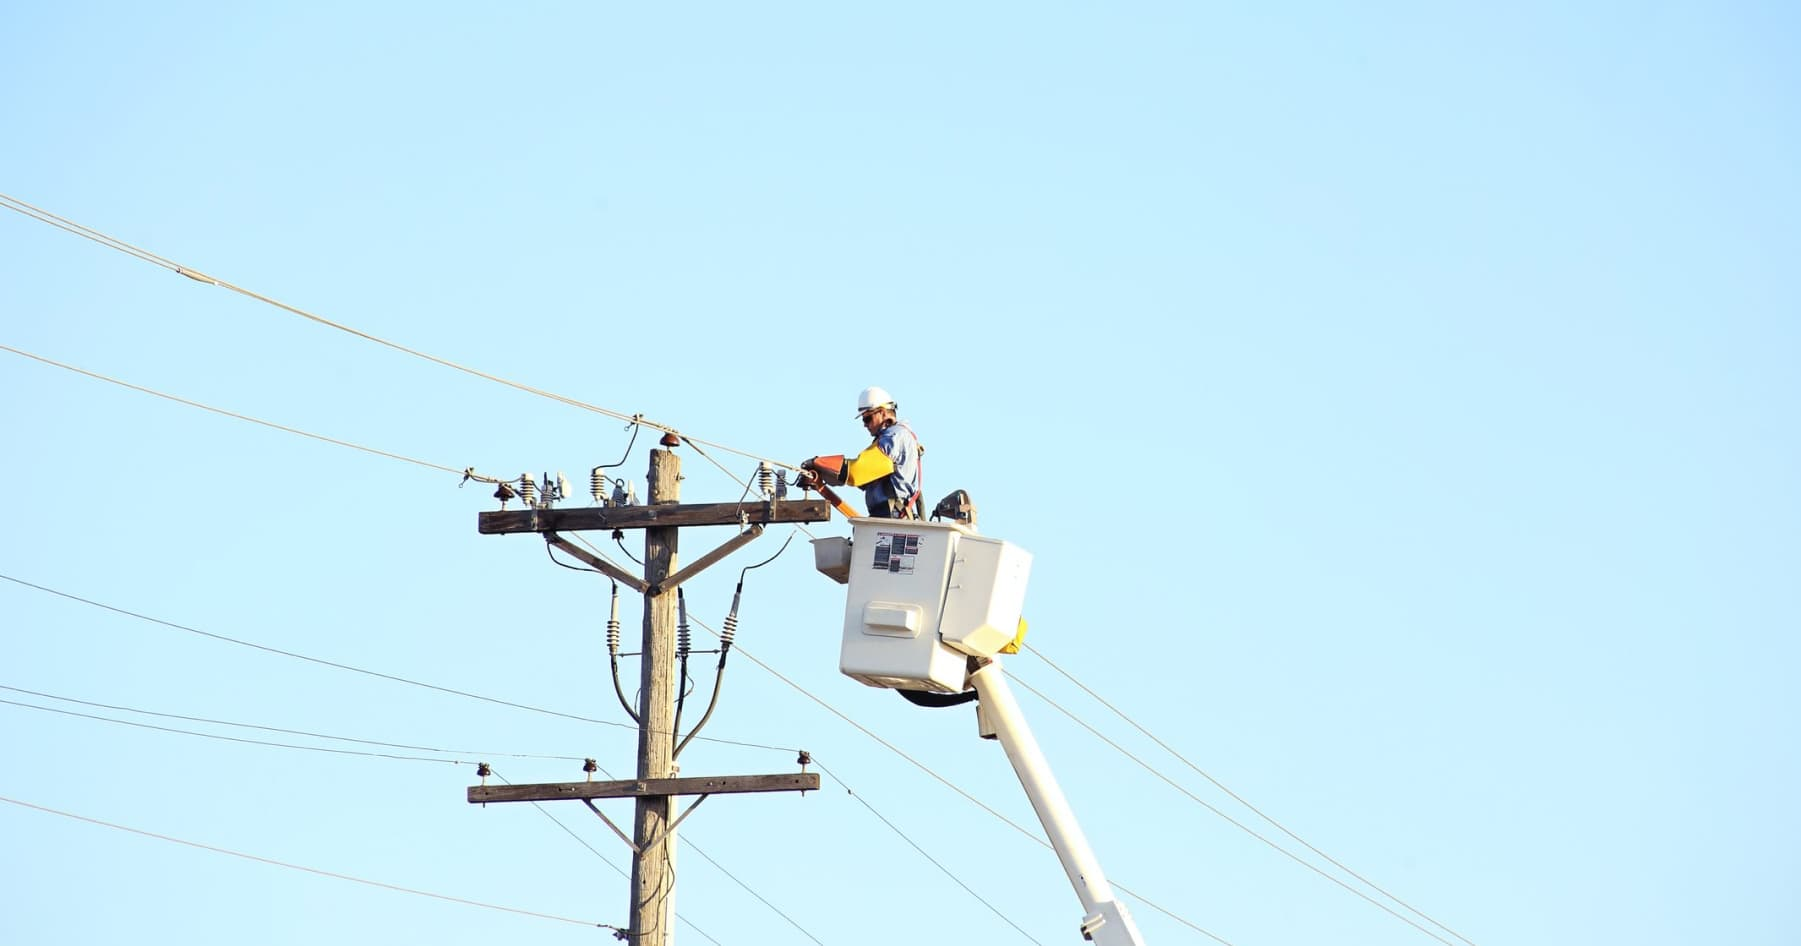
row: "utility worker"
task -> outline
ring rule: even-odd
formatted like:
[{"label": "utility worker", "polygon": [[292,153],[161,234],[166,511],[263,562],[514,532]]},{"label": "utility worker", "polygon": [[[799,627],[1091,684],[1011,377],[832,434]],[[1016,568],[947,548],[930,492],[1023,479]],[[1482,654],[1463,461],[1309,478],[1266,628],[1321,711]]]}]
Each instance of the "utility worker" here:
[{"label": "utility worker", "polygon": [[809,480],[837,485],[848,484],[863,489],[869,517],[904,519],[921,518],[922,457],[923,449],[917,437],[906,423],[898,419],[895,401],[883,388],[871,386],[859,394],[857,416],[873,439],[871,445],[847,464],[842,457],[814,457],[802,464],[803,486]]},{"label": "utility worker", "polygon": [[[908,425],[898,419],[896,402],[882,387],[866,387],[858,396],[857,417],[874,440],[857,458],[815,456],[801,464],[801,485],[815,487],[822,482],[834,485],[850,484],[863,490],[870,518],[922,519],[921,504],[923,446]],[[973,689],[954,694],[896,689],[909,702],[926,707],[948,707],[976,700],[978,694]],[[965,502],[968,496],[959,492]]]}]

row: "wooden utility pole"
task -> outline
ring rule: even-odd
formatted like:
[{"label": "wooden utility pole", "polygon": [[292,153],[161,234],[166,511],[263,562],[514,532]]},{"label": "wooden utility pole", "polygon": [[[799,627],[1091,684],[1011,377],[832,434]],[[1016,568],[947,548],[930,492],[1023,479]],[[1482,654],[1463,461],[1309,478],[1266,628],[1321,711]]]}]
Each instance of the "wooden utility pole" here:
[{"label": "wooden utility pole", "polygon": [[[674,742],[676,600],[673,594],[659,593],[646,597],[643,627],[637,777],[642,780],[671,778]],[[672,820],[672,796],[639,796],[634,823],[635,854],[632,875],[632,910],[630,928],[637,935],[636,946],[664,946],[668,936],[664,899],[672,894],[672,838],[652,850],[649,846]],[[645,529],[645,582],[658,589],[675,569],[679,535],[678,527],[660,526]],[[652,450],[648,478],[648,502],[653,507],[679,503],[680,460],[671,450]]]},{"label": "wooden utility pole", "polygon": [[[469,787],[466,800],[475,804],[580,799],[633,849],[629,930],[623,935],[635,946],[666,946],[670,941],[675,877],[671,867],[675,827],[710,795],[819,789],[817,773],[676,778],[674,753],[682,734],[675,732],[677,588],[705,568],[758,537],[769,524],[825,521],[831,515],[825,500],[774,500],[692,505],[680,505],[680,461],[670,449],[651,451],[648,478],[648,505],[557,509],[547,504],[516,511],[481,512],[477,529],[483,534],[538,533],[552,545],[644,596],[636,780]],[[644,576],[640,578],[558,536],[559,531],[635,529],[645,529]],[[677,570],[679,532],[684,526],[740,526],[740,533],[682,570]],[[598,798],[635,798],[634,828],[629,839],[592,801]],[[680,817],[675,817],[674,798],[680,795],[699,796]],[[678,443],[673,437],[664,439],[665,447]]]}]

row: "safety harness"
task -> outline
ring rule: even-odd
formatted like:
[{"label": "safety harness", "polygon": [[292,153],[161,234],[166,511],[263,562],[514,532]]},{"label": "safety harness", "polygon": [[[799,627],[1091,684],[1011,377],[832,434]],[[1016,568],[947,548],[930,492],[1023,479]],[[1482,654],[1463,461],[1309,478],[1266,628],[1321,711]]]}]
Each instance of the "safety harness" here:
[{"label": "safety harness", "polygon": [[922,518],[917,508],[923,493],[923,458],[925,451],[925,447],[918,437],[905,422],[897,419],[895,423],[908,431],[913,437],[918,450],[918,455],[916,459],[916,473],[913,484],[913,493],[908,502],[906,508],[908,514],[907,518]]}]

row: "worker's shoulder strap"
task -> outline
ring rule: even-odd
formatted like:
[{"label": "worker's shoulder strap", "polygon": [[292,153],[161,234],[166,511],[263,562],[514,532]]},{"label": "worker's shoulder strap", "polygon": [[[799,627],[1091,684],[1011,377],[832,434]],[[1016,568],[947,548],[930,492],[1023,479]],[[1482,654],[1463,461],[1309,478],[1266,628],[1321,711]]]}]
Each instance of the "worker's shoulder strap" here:
[{"label": "worker's shoulder strap", "polygon": [[923,455],[925,448],[917,433],[904,421],[897,421],[894,426],[904,429],[912,436],[915,443],[919,448],[920,453]]},{"label": "worker's shoulder strap", "polygon": [[923,507],[921,500],[923,489],[923,456],[925,452],[925,447],[916,433],[903,421],[898,421],[897,425],[907,430],[913,438],[918,450],[918,455],[915,459],[915,472],[912,495],[908,498],[907,507],[910,516],[914,518],[920,518]]}]

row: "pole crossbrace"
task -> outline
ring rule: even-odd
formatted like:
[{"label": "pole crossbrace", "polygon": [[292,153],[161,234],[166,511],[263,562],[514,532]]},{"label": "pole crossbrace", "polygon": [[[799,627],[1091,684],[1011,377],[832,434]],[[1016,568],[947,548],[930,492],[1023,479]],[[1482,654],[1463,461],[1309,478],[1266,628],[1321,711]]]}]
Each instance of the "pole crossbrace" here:
[{"label": "pole crossbrace", "polygon": [[660,583],[649,586],[648,594],[661,594],[672,590],[690,578],[719,561],[763,534],[764,526],[759,523],[750,527]]},{"label": "pole crossbrace", "polygon": [[594,813],[636,854],[642,854],[641,849],[610,818],[595,805],[591,799],[582,798],[583,803]]},{"label": "pole crossbrace", "polygon": [[643,853],[647,854],[653,851],[667,839],[673,835],[677,827],[703,802],[711,795],[703,794],[698,796],[694,802],[669,824],[645,846]]},{"label": "pole crossbrace", "polygon": [[578,559],[622,584],[626,585],[641,594],[649,594],[649,585],[642,579],[627,572],[615,565],[577,546],[553,532],[545,533],[547,543]]}]

